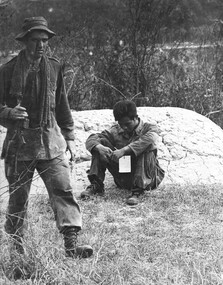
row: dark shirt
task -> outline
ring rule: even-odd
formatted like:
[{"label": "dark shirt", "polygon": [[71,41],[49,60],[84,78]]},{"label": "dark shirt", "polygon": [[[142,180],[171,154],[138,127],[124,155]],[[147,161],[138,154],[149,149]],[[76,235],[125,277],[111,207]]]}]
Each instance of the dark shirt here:
[{"label": "dark shirt", "polygon": [[[16,57],[4,65],[0,69],[0,124],[7,128],[7,132],[2,151],[2,158],[7,158],[8,152],[17,152],[17,160],[50,159],[55,158],[65,151],[66,147],[66,140],[74,140],[74,124],[67,97],[64,91],[64,86],[62,70],[60,63],[55,58],[49,58],[50,72],[50,85],[47,96],[49,96],[50,112],[51,123],[48,126],[40,127],[38,120],[40,110],[39,97],[40,84],[39,75],[37,70],[35,74],[29,74],[29,76],[35,76],[35,88],[31,89],[27,83],[26,88],[30,91],[25,93],[31,97],[24,96],[21,105],[25,106],[30,120],[28,128],[18,128],[18,124],[16,121],[9,119],[9,111],[16,106],[18,102],[16,100],[10,92],[11,82],[13,71],[16,61]],[[26,143],[21,144],[21,135],[25,142]],[[10,143],[14,140],[14,141],[10,150]],[[15,134],[19,132],[19,136]],[[27,82],[30,82],[28,78]]]}]

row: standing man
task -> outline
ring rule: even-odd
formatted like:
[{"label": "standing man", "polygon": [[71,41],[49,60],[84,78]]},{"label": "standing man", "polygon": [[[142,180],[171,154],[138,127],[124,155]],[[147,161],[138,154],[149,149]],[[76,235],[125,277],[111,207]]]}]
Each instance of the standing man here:
[{"label": "standing man", "polygon": [[9,199],[5,227],[6,232],[13,238],[13,242],[18,252],[23,253],[22,242],[30,189],[35,168],[46,185],[58,229],[63,235],[66,255],[70,257],[89,257],[94,252],[90,246],[76,246],[78,232],[81,230],[82,223],[80,209],[72,193],[69,175],[69,166],[64,156],[66,149],[70,152],[71,158],[74,159],[75,153],[74,133],[73,132],[74,124],[65,92],[62,67],[57,60],[46,56],[46,51],[49,39],[56,34],[49,29],[47,21],[42,17],[32,17],[24,20],[22,32],[15,38],[25,46],[17,56],[0,68],[0,124],[8,129],[2,151],[2,157],[5,161],[5,172],[9,185]]},{"label": "standing man", "polygon": [[[127,204],[132,205],[138,204],[138,196],[144,194],[145,191],[155,189],[160,184],[164,177],[164,171],[159,165],[157,158],[157,147],[158,141],[157,126],[150,123],[144,122],[138,117],[135,103],[131,101],[126,100],[117,102],[114,106],[113,111],[114,119],[119,123],[106,130],[99,133],[90,135],[86,142],[86,148],[92,155],[91,167],[88,173],[88,177],[91,184],[81,194],[81,199],[87,199],[94,195],[104,195],[104,182],[106,168],[113,175],[115,183],[121,188],[125,188],[131,190],[131,195],[127,200]],[[124,170],[121,164],[120,158],[124,164]]]}]

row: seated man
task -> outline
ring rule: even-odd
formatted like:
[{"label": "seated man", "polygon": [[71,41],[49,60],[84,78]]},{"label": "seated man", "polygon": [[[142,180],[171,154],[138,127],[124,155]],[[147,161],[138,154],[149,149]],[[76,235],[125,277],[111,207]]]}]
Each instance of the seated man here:
[{"label": "seated man", "polygon": [[[104,195],[104,186],[103,182],[105,178],[105,172],[107,168],[112,175],[113,175],[116,185],[121,188],[125,188],[132,191],[131,195],[127,200],[127,204],[132,205],[138,204],[138,196],[142,194],[147,190],[156,189],[164,177],[164,172],[159,165],[157,158],[157,144],[158,140],[157,127],[154,125],[149,123],[145,123],[138,117],[135,103],[131,101],[126,100],[117,102],[114,106],[113,111],[114,119],[119,123],[106,130],[105,130],[100,133],[90,135],[86,142],[86,148],[92,155],[91,167],[88,173],[88,178],[91,184],[81,194],[81,199],[87,199],[96,194],[100,195]],[[124,173],[120,171],[119,159],[125,156],[130,156],[131,170],[128,172]]]}]

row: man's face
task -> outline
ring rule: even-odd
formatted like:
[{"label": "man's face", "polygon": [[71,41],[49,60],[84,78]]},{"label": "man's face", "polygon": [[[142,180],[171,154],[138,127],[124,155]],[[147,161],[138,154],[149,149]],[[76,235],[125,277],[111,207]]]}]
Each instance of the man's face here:
[{"label": "man's face", "polygon": [[126,116],[127,117],[123,117],[120,121],[119,119],[118,123],[123,130],[128,133],[130,133],[135,129],[138,124],[139,120],[138,121],[138,117],[133,118],[135,119],[130,119],[130,118]]},{"label": "man's face", "polygon": [[47,33],[43,31],[33,31],[28,36],[25,42],[27,54],[31,59],[35,60],[40,59],[45,52],[47,48],[48,44],[48,40],[49,38]]}]

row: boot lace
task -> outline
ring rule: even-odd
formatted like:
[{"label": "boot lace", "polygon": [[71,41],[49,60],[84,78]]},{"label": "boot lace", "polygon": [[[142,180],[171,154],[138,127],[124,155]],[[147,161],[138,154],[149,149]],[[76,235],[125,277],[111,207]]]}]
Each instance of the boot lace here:
[{"label": "boot lace", "polygon": [[76,248],[77,243],[77,239],[78,233],[76,228],[74,227],[68,227],[63,231],[64,241],[64,245],[66,250],[75,250]]}]

